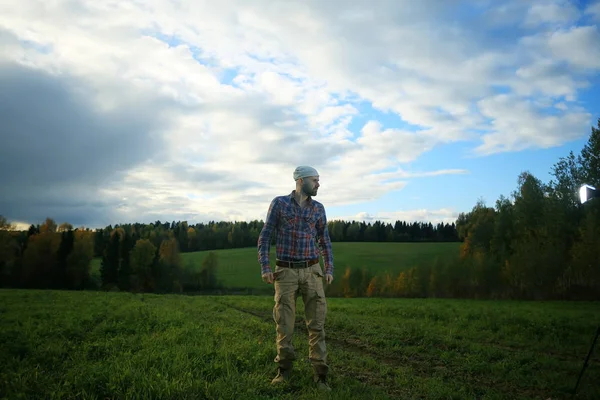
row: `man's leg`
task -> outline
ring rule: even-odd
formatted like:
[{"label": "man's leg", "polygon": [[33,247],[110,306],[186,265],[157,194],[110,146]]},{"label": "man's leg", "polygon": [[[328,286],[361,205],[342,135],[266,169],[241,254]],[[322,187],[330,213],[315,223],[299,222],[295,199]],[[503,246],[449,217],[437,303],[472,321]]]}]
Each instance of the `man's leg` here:
[{"label": "man's leg", "polygon": [[305,308],[306,321],[309,337],[309,358],[312,365],[316,382],[325,389],[329,389],[326,384],[326,379],[329,369],[327,362],[327,352],[325,340],[325,331],[324,327],[327,311],[327,304],[324,291],[323,282],[323,273],[318,263],[310,268],[307,272],[305,283],[302,288]]},{"label": "man's leg", "polygon": [[271,383],[278,383],[288,378],[296,358],[292,341],[294,330],[298,282],[297,271],[287,268],[277,268],[274,274],[275,300],[275,304],[273,308],[273,318],[276,324],[276,345],[277,355],[274,361],[278,364],[278,373]]}]

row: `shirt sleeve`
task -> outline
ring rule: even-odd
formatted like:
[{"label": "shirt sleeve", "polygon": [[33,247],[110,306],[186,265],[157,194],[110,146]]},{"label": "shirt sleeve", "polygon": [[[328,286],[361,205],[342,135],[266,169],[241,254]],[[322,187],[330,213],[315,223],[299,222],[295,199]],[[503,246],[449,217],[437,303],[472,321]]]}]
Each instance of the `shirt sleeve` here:
[{"label": "shirt sleeve", "polygon": [[269,257],[271,240],[272,234],[276,226],[277,216],[277,203],[276,199],[273,199],[269,207],[264,225],[259,235],[258,242],[258,260],[261,267],[261,274],[267,273],[271,272],[270,262]]},{"label": "shirt sleeve", "polygon": [[333,275],[334,268],[333,261],[333,255],[331,241],[330,236],[328,230],[326,214],[324,207],[321,211],[321,216],[317,222],[316,226],[317,230],[319,248],[324,261],[325,273]]}]

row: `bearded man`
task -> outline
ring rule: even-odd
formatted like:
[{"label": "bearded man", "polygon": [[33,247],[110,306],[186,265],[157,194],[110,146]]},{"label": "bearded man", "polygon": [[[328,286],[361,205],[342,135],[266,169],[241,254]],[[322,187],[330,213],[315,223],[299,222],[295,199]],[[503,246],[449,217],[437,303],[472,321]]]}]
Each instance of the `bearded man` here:
[{"label": "bearded man", "polygon": [[[299,166],[292,173],[297,186],[290,194],[276,197],[271,201],[265,222],[258,239],[258,260],[261,266],[261,273],[264,283],[273,284],[275,289],[273,316],[276,326],[277,374],[271,383],[276,384],[289,380],[296,357],[292,341],[294,330],[297,297],[301,295],[305,307],[306,325],[308,330],[309,358],[313,368],[313,378],[318,388],[327,391],[331,390],[327,382],[328,367],[324,328],[327,310],[327,304],[324,291],[323,279],[330,285],[333,280],[333,255],[324,206],[314,199],[319,189],[319,173],[311,166]],[[276,266],[274,271],[271,270],[269,255],[272,234],[276,234]],[[320,267],[319,256],[323,257],[325,272]]]}]

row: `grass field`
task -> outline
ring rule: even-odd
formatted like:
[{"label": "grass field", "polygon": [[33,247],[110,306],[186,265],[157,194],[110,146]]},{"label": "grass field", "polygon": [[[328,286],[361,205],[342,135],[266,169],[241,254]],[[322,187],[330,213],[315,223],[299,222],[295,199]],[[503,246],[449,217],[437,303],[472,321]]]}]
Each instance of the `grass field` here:
[{"label": "grass field", "polygon": [[[337,277],[343,275],[345,268],[367,268],[375,274],[383,274],[389,272],[395,275],[402,271],[412,267],[431,262],[437,257],[443,257],[454,256],[458,254],[460,243],[360,243],[334,242],[333,246],[335,273]],[[266,286],[261,280],[256,248],[243,248],[241,249],[215,250],[219,260],[217,279],[221,281],[226,288],[245,288],[262,289]],[[192,268],[201,268],[202,261],[208,252],[182,253],[183,265]],[[99,276],[101,259],[97,258],[92,261],[92,274]],[[275,253],[274,245],[271,249],[271,263],[274,268]]]},{"label": "grass field", "polygon": [[[70,292],[0,289],[0,398],[59,399],[152,398],[203,399],[307,399],[318,398],[351,399],[419,398],[434,399],[550,399],[569,398],[594,335],[600,316],[599,303],[527,302],[421,299],[329,299],[327,330],[332,393],[319,397],[311,387],[305,329],[302,323],[303,308],[299,300],[295,343],[299,357],[291,384],[275,389],[269,383],[274,374],[274,325],[271,318],[272,296],[195,296],[92,292]],[[600,349],[596,350],[581,383],[578,399],[600,399]]]}]

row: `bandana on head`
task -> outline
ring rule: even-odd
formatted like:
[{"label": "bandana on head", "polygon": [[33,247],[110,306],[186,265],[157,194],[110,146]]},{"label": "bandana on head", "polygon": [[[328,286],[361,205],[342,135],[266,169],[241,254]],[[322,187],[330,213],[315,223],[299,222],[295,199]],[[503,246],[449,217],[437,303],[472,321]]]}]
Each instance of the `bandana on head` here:
[{"label": "bandana on head", "polygon": [[319,175],[317,171],[313,167],[307,166],[298,166],[294,171],[293,176],[295,181],[296,179],[312,176],[317,176]]}]

